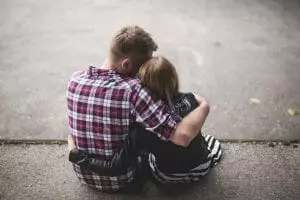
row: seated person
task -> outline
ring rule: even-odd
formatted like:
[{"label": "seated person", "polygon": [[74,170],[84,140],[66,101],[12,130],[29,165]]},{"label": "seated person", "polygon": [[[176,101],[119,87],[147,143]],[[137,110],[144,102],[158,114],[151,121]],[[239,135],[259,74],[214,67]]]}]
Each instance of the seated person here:
[{"label": "seated person", "polygon": [[[220,142],[213,137],[209,135],[204,136],[200,133],[195,137],[188,147],[179,146],[169,141],[164,141],[147,131],[136,122],[130,129],[130,132],[125,140],[121,149],[116,153],[111,161],[103,161],[98,159],[93,155],[80,150],[76,150],[73,138],[69,136],[68,141],[70,153],[69,158],[70,161],[83,167],[86,167],[100,175],[103,174],[118,175],[124,173],[129,166],[135,164],[142,152],[146,152],[147,161],[154,177],[161,183],[177,183],[196,182],[209,171],[209,169],[213,166],[220,160],[221,155]],[[147,61],[140,69],[138,75],[141,80],[143,85],[151,90],[159,98],[168,103],[170,107],[182,117],[186,116],[194,109],[199,106],[203,106],[203,111],[206,117],[208,115],[209,109],[207,102],[202,97],[189,93],[180,93],[178,76],[175,67],[165,58],[160,56],[154,57]]]}]

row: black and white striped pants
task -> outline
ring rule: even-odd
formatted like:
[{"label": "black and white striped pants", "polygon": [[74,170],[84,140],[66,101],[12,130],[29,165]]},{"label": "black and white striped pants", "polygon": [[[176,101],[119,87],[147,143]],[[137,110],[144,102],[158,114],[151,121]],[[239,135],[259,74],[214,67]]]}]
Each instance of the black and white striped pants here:
[{"label": "black and white striped pants", "polygon": [[207,145],[207,147],[210,152],[208,155],[206,160],[198,166],[192,169],[187,173],[169,173],[171,174],[161,172],[157,166],[156,163],[155,155],[151,153],[149,155],[149,164],[151,171],[153,175],[159,182],[164,183],[190,183],[197,182],[201,179],[200,178],[207,174],[211,167],[216,165],[220,159],[222,155],[220,142],[212,136],[210,135],[204,135],[205,140]]}]

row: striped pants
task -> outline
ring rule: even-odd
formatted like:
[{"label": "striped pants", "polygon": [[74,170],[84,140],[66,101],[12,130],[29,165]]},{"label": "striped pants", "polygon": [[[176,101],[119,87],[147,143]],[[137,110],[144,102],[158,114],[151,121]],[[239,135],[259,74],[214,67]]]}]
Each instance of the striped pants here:
[{"label": "striped pants", "polygon": [[155,157],[151,152],[149,155],[149,164],[151,171],[153,175],[159,182],[164,183],[190,183],[197,182],[201,179],[200,178],[207,174],[211,167],[215,166],[217,164],[221,157],[221,149],[220,142],[212,136],[210,135],[204,135],[205,140],[207,145],[207,147],[210,153],[208,155],[206,160],[198,166],[192,169],[191,168],[189,172],[181,173],[173,173],[169,174],[161,172],[157,166],[156,163]]}]

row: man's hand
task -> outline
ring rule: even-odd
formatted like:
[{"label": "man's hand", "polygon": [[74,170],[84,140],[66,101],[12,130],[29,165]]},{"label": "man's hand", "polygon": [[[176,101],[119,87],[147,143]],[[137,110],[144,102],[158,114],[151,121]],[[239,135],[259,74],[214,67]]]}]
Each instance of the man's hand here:
[{"label": "man's hand", "polygon": [[68,149],[69,153],[72,149],[76,149],[75,141],[73,137],[74,136],[68,135]]}]

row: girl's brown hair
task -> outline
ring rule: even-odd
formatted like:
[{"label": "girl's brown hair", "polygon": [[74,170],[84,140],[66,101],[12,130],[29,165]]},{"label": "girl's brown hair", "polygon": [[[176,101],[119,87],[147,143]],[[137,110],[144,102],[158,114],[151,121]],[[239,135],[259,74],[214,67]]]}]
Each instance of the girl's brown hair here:
[{"label": "girl's brown hair", "polygon": [[165,58],[166,57],[159,56],[157,57],[153,57],[141,66],[138,75],[141,80],[143,85],[144,85],[154,92],[158,95],[172,107],[175,106],[172,104],[174,104],[173,100],[176,95],[178,95],[179,91],[179,82],[178,75],[175,68],[170,61]]}]

